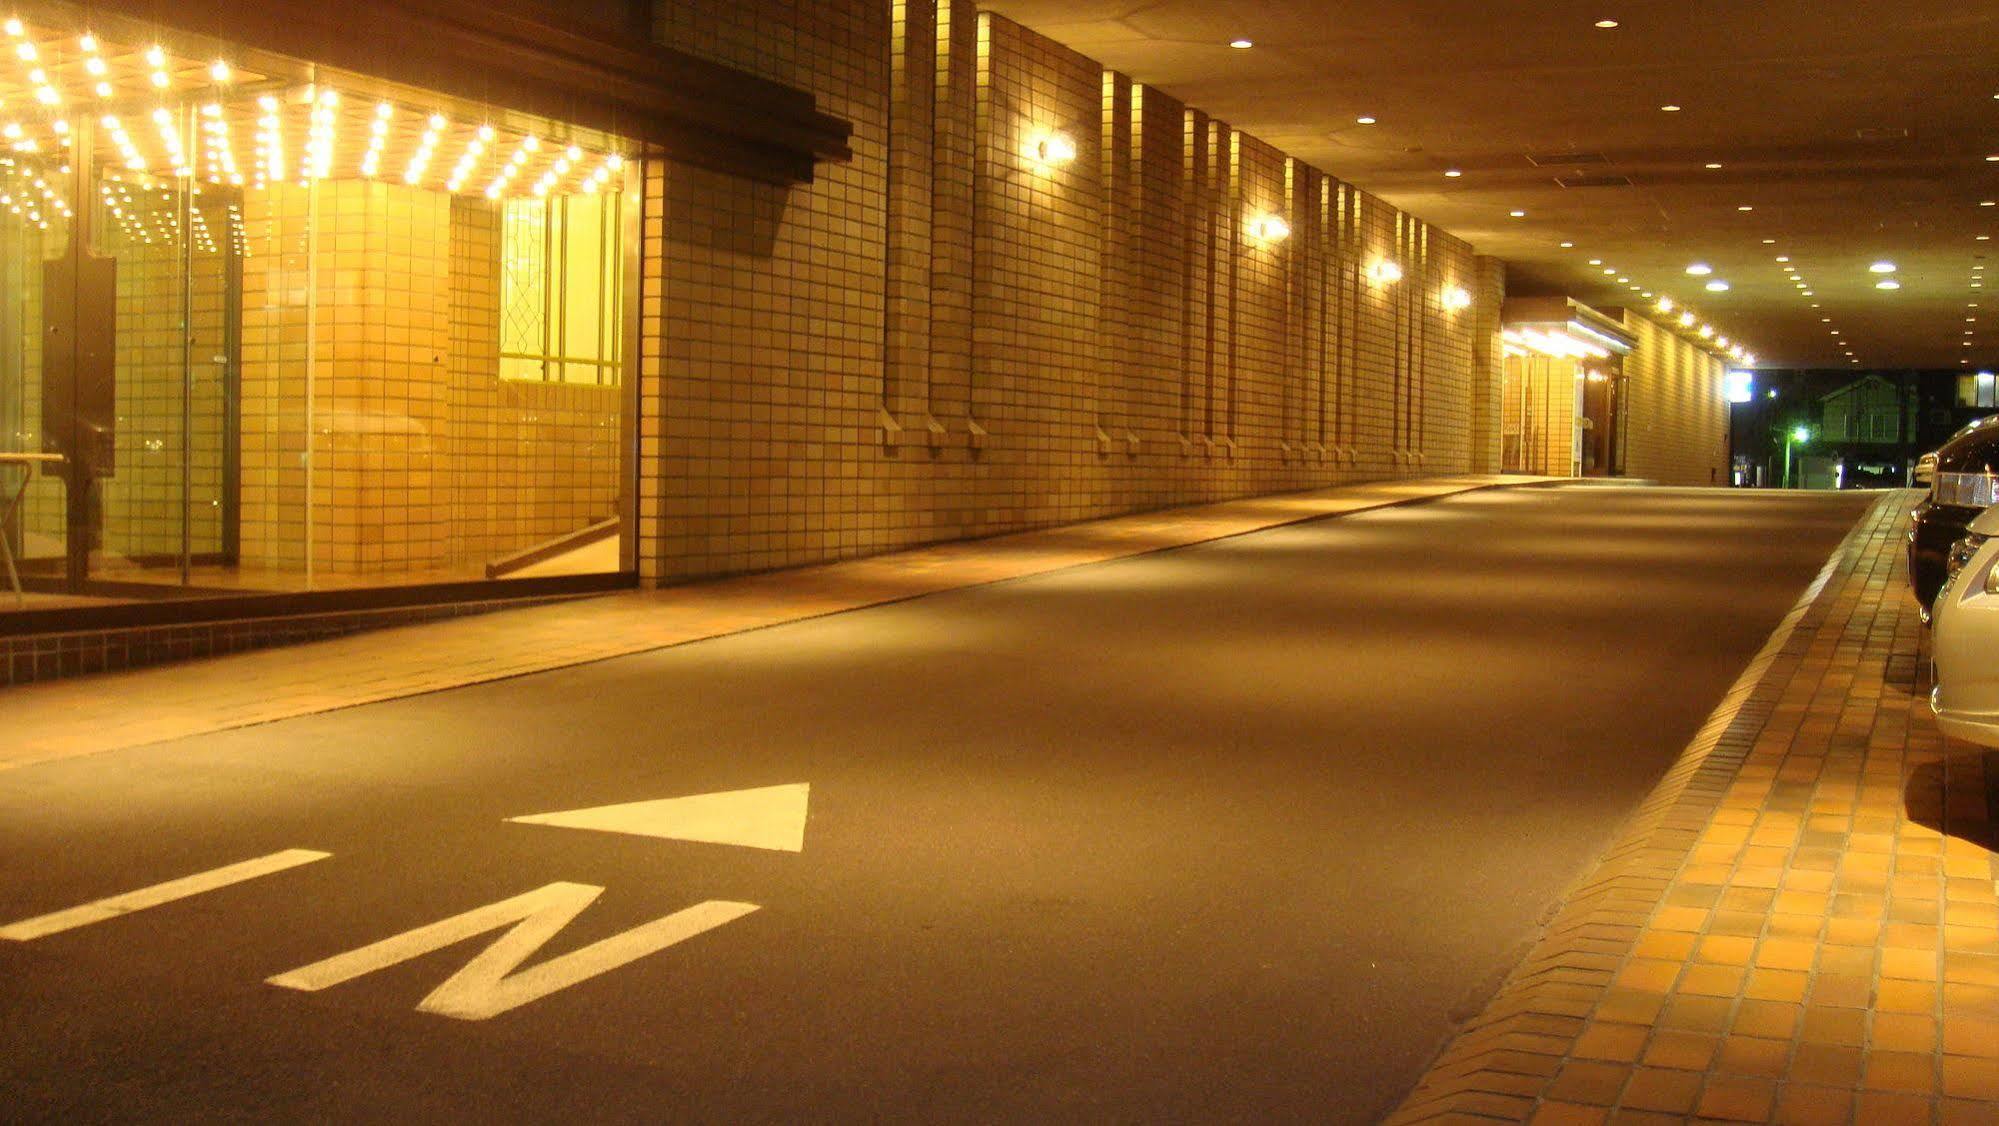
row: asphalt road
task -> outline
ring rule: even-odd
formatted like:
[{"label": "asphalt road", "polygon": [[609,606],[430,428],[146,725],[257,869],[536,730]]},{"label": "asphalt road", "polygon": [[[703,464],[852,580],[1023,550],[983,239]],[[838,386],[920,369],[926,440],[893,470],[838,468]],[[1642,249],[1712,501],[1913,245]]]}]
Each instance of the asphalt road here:
[{"label": "asphalt road", "polygon": [[[1568,488],[1506,490],[1314,523],[520,679],[0,774],[0,925],[287,849],[322,850],[327,859],[25,941],[0,941],[0,1119],[806,1121],[810,1120],[1373,1121],[1395,1104],[1459,1020],[1487,997],[1552,905],[1653,785],[1871,498],[1851,495]],[[520,974],[547,994],[476,1021],[417,1008],[511,923],[307,993],[265,979],[559,882],[606,889],[525,962],[529,967],[711,900],[758,908],[617,966],[586,952],[573,985]],[[507,821],[515,816],[794,783],[811,786],[801,852]]]}]

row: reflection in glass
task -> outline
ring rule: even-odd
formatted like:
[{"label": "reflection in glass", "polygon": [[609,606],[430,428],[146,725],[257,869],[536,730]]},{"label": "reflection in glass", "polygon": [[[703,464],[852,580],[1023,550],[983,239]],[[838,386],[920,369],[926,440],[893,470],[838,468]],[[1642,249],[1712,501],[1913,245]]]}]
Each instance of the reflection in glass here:
[{"label": "reflection in glass", "polygon": [[[36,590],[73,598],[415,584],[501,576],[618,570],[626,470],[621,441],[628,171],[615,138],[227,48],[227,63],[194,46],[24,14],[6,33],[29,70],[0,73],[0,281],[0,451],[61,451],[63,467],[38,466],[4,534]],[[23,472],[0,463],[0,505]]]}]

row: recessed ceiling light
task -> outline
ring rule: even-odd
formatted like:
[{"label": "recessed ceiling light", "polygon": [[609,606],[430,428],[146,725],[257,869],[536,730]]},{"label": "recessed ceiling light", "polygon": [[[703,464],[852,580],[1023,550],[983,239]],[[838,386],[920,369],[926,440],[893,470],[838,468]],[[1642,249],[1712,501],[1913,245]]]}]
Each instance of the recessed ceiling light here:
[{"label": "recessed ceiling light", "polygon": [[1777,256],[1774,260],[1780,263],[1787,263],[1791,261],[1790,256]]},{"label": "recessed ceiling light", "polygon": [[[1614,29],[1619,26],[1619,21],[1607,18],[1596,21],[1594,25],[1596,28],[1605,30]],[[1994,96],[1999,98],[1999,95]]]},{"label": "recessed ceiling light", "polygon": [[1705,287],[1707,291],[1719,293],[1728,291],[1732,287],[1725,280],[1715,279],[1706,283]]},{"label": "recessed ceiling light", "polygon": [[[1679,112],[1682,108],[1676,104],[1667,104],[1659,106],[1662,112]],[[1991,160],[1996,158],[1987,158]]]},{"label": "recessed ceiling light", "polygon": [[1685,267],[1685,273],[1691,276],[1707,276],[1713,272],[1712,267],[1704,263],[1696,262]]},{"label": "recessed ceiling light", "polygon": [[1901,283],[1892,279],[1887,279],[1876,283],[1876,288],[1882,290],[1897,290],[1901,288]]},{"label": "recessed ceiling light", "polygon": [[1990,207],[1999,206],[1999,200],[1986,200],[1980,202],[1979,206],[1984,207]]},{"label": "recessed ceiling light", "polygon": [[1559,243],[1559,247],[1566,249],[1573,248],[1575,244],[1570,241],[1564,241]]},{"label": "recessed ceiling light", "polygon": [[1774,245],[1777,240],[1773,238],[1766,238],[1761,240],[1764,245]]},{"label": "recessed ceiling light", "polygon": [[1704,168],[1710,170],[1719,170],[1724,166],[1718,162],[1709,162],[1704,165]]},{"label": "recessed ceiling light", "polygon": [[1872,263],[1869,267],[1870,272],[1878,274],[1883,274],[1894,273],[1898,267],[1892,262],[1883,260]]},{"label": "recessed ceiling light", "polygon": [[1803,290],[1801,295],[1809,297],[1816,296],[1814,292],[1810,290]]},{"label": "recessed ceiling light", "polygon": [[1254,46],[1253,41],[1246,38],[1239,38],[1232,40],[1229,44],[1230,47],[1236,49],[1247,49]]},{"label": "recessed ceiling light", "polygon": [[1588,264],[1594,266],[1598,266],[1602,265],[1602,260],[1600,259],[1593,258],[1588,260]]},{"label": "recessed ceiling light", "polygon": [[1739,212],[1750,212],[1754,210],[1753,205],[1741,205],[1736,208]]},{"label": "recessed ceiling light", "polygon": [[1356,118],[1357,123],[1363,125],[1371,125],[1375,124],[1377,119],[1372,116],[1367,116],[1363,115]]},{"label": "recessed ceiling light", "polygon": [[1990,241],[1991,236],[1987,235],[1980,235],[1975,238],[1976,241]]},{"label": "recessed ceiling light", "polygon": [[1999,162],[1999,154],[1994,154],[1988,155],[1984,158],[1987,162]]},{"label": "recessed ceiling light", "polygon": [[1522,218],[1526,216],[1526,212],[1523,210],[1514,210],[1509,212],[1509,216],[1516,218]]},{"label": "recessed ceiling light", "polygon": [[1462,176],[1461,170],[1455,169],[1449,169],[1444,172],[1444,176],[1448,178],[1458,178]]},{"label": "recessed ceiling light", "polygon": [[1623,277],[1621,276],[1616,279],[1619,284],[1628,284],[1629,280],[1628,277]]}]

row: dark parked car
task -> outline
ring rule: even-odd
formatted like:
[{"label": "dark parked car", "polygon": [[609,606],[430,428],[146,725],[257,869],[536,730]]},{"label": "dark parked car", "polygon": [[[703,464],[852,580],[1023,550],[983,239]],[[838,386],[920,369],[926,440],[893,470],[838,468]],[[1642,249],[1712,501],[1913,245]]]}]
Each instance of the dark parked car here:
[{"label": "dark parked car", "polygon": [[1999,415],[1976,421],[1958,432],[1937,451],[1930,492],[1912,515],[1912,526],[1908,536],[1911,584],[1926,623],[1929,618],[1930,608],[1947,575],[1949,554],[1953,545],[1964,536],[1972,519],[1999,500]]}]

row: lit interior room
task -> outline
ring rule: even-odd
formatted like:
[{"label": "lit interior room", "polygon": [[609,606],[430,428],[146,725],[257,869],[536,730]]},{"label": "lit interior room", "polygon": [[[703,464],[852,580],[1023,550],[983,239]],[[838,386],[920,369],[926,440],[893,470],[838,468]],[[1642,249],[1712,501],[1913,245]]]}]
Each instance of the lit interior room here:
[{"label": "lit interior room", "polygon": [[615,136],[93,15],[89,29],[29,7],[5,23],[0,74],[0,532],[26,608],[149,598],[419,585],[629,571],[626,363],[636,320],[635,147]]}]

